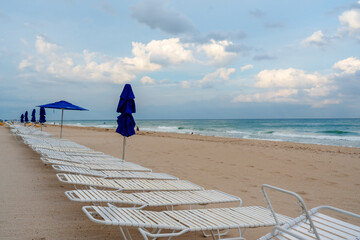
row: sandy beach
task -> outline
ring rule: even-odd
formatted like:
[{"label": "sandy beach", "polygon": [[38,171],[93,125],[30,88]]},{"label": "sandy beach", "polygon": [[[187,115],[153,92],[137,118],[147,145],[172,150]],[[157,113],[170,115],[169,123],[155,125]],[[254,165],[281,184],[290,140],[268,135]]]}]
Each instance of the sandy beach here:
[{"label": "sandy beach", "polygon": [[[360,214],[360,149],[354,148],[292,143],[237,139],[180,134],[145,132],[140,132],[127,139],[125,160],[150,168],[155,172],[164,172],[190,181],[207,189],[217,189],[242,198],[244,206],[258,205],[266,206],[260,191],[261,185],[265,183],[294,191],[300,194],[310,208],[320,205],[331,205]],[[8,128],[0,126],[0,239],[120,239],[120,233],[117,228],[92,223],[81,211],[82,204],[72,202],[65,197],[64,191],[74,189],[69,185],[64,185],[57,180],[54,170],[40,162],[40,156],[24,144],[19,137],[12,136]],[[63,130],[63,137],[101,152],[118,157],[122,157],[122,137],[112,129],[87,128],[66,126]],[[279,212],[293,216],[300,213],[294,201],[275,194],[273,198]],[[248,239],[256,239],[271,230],[268,228],[246,230],[245,237]],[[58,138],[59,134],[59,126],[48,126],[43,129]],[[190,233],[176,239],[202,239],[201,233]]]}]

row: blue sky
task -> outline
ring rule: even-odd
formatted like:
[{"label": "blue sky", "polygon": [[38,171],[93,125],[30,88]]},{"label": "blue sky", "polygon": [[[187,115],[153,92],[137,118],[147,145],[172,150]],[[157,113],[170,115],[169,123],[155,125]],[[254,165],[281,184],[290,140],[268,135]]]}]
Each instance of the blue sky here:
[{"label": "blue sky", "polygon": [[[23,1],[4,1],[0,7],[0,117],[5,119],[18,118],[26,110],[30,112],[36,105],[65,100],[86,108],[89,112],[66,112],[66,119],[115,119],[118,99],[125,83],[131,83],[136,97],[137,111],[135,119],[251,118],[320,118],[360,117],[360,1],[333,0],[301,1],[254,1],[250,0],[218,1],[207,0],[183,1],[150,0],[146,1],[68,1]],[[61,111],[49,111],[48,119],[58,119]]]}]

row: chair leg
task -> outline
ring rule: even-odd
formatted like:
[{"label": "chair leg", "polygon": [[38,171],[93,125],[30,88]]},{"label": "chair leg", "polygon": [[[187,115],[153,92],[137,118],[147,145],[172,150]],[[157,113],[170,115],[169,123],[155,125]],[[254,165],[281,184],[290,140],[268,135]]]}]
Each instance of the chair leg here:
[{"label": "chair leg", "polygon": [[[217,239],[222,240],[245,240],[247,239],[243,237],[244,232],[245,234],[246,228],[243,228],[241,231],[241,228],[238,228],[239,235],[238,237],[230,238],[222,238],[220,237],[226,235],[224,234],[219,234],[219,238]],[[231,230],[227,230],[227,234],[229,231]]]},{"label": "chair leg", "polygon": [[119,227],[121,233],[124,239],[125,240],[132,240],[131,234],[129,232],[127,227],[124,227],[124,229],[121,227]]},{"label": "chair leg", "polygon": [[[221,233],[219,232],[221,231],[217,230],[217,234],[214,234],[220,237],[218,238],[221,239],[220,236],[224,236],[228,234],[230,230],[228,228],[227,230],[223,230],[225,231]],[[213,233],[214,232],[210,231],[210,234],[208,234],[204,231],[202,231],[202,232],[204,236],[205,237],[209,237],[213,235]]]},{"label": "chair leg", "polygon": [[119,227],[121,233],[124,239],[125,240],[127,240],[127,238],[122,228],[123,227]]}]

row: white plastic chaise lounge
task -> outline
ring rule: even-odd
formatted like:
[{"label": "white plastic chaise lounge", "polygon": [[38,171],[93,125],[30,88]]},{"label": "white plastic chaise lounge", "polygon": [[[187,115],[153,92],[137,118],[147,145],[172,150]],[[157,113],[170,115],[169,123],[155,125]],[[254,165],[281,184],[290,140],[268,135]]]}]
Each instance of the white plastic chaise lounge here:
[{"label": "white plastic chaise lounge", "polygon": [[353,217],[359,220],[360,219],[360,215],[330,206],[322,206],[316,207],[308,211],[302,198],[298,194],[283,189],[268,185],[263,185],[262,188],[263,193],[271,211],[274,212],[274,209],[266,192],[266,188],[290,195],[298,199],[298,204],[304,212],[302,215],[283,225],[282,225],[275,216],[276,225],[271,232],[257,240],[276,240],[289,239],[310,240],[314,239],[319,240],[341,240],[345,239],[352,240],[360,240],[360,227],[345,221],[320,213],[320,210],[326,210],[326,212],[333,212],[343,214],[348,217]]},{"label": "white plastic chaise lounge", "polygon": [[47,159],[52,160],[61,161],[65,163],[69,163],[86,164],[116,164],[120,163],[121,164],[125,162],[124,160],[115,158],[97,158],[85,156],[65,156],[60,158],[58,157],[53,157],[55,156],[50,157],[47,155],[42,155],[45,160]]},{"label": "white plastic chaise lounge", "polygon": [[[202,231],[210,231],[213,239],[222,239],[223,234],[219,231],[233,229],[237,229],[239,236],[231,239],[244,239],[243,234],[247,228],[252,228],[274,226],[275,222],[269,210],[263,207],[254,206],[248,207],[222,208],[199,209],[187,210],[165,211],[160,212],[139,210],[135,209],[111,207],[85,206],[82,209],[91,220],[97,223],[109,225],[114,225],[119,227],[124,239],[131,238],[128,227],[134,227],[139,230],[144,239],[162,237],[172,237],[179,236],[187,232]],[[287,216],[277,215],[279,222],[284,223],[289,220]]]},{"label": "white plastic chaise lounge", "polygon": [[76,174],[87,175],[112,179],[110,178],[127,179],[153,179],[174,180],[178,180],[178,178],[169,174],[163,173],[144,172],[128,171],[120,171],[94,170],[86,168],[82,168],[78,167],[62,165],[52,165],[53,169],[54,169],[59,172],[71,173]]},{"label": "white plastic chaise lounge", "polygon": [[116,189],[119,191],[178,191],[203,190],[203,188],[188,181],[184,180],[157,180],[135,179],[106,179],[97,177],[93,177],[81,175],[66,174],[62,173],[55,174],[60,182],[76,185],[82,185],[95,187]]},{"label": "white plastic chaise lounge", "polygon": [[113,163],[125,161],[121,159],[113,157],[113,156],[102,154],[97,154],[77,153],[70,153],[57,151],[45,150],[39,151],[37,150],[38,154],[39,153],[43,156],[48,158],[66,161],[77,162],[81,163],[84,162],[92,162]]},{"label": "white plastic chaise lounge", "polygon": [[92,203],[109,203],[116,204],[116,206],[131,205],[138,209],[142,209],[146,207],[164,207],[174,209],[174,206],[183,205],[193,205],[203,205],[223,203],[238,203],[241,207],[242,200],[238,197],[215,190],[191,191],[158,191],[134,193],[123,193],[115,191],[101,190],[73,190],[71,191],[66,191],[65,194],[70,200],[79,202]]},{"label": "white plastic chaise lounge", "polygon": [[100,154],[100,155],[105,153],[95,151],[89,148],[84,146],[78,147],[70,147],[54,146],[46,144],[35,144],[30,146],[34,149],[39,149],[39,151],[44,150],[48,150],[62,152],[66,152],[71,153],[69,152],[76,153],[85,153]]},{"label": "white plastic chaise lounge", "polygon": [[75,167],[85,168],[94,170],[109,171],[128,171],[151,172],[152,170],[131,162],[124,162],[110,163],[112,164],[106,163],[97,163],[99,164],[91,163],[78,163],[59,160],[41,157],[40,159],[41,159],[44,164],[53,165],[51,164],[59,165],[63,165]]}]

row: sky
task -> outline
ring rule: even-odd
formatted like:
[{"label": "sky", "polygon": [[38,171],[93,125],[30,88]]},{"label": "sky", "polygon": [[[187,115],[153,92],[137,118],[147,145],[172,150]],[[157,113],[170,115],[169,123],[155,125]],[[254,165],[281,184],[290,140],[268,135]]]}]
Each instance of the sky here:
[{"label": "sky", "polygon": [[[17,119],[26,111],[30,112],[38,105],[64,100],[91,110],[87,112],[66,111],[65,120],[117,119],[116,109],[124,84],[131,83],[134,92],[137,111],[134,115],[135,119],[206,119],[251,118],[355,118],[360,116],[360,1],[318,0],[289,1],[285,0],[229,0],[219,1],[211,0],[183,1],[151,0],[130,1],[110,0],[60,0],[56,1],[38,0],[2,1],[0,6],[0,119]],[[60,111],[48,110],[48,119],[60,119]]]}]

